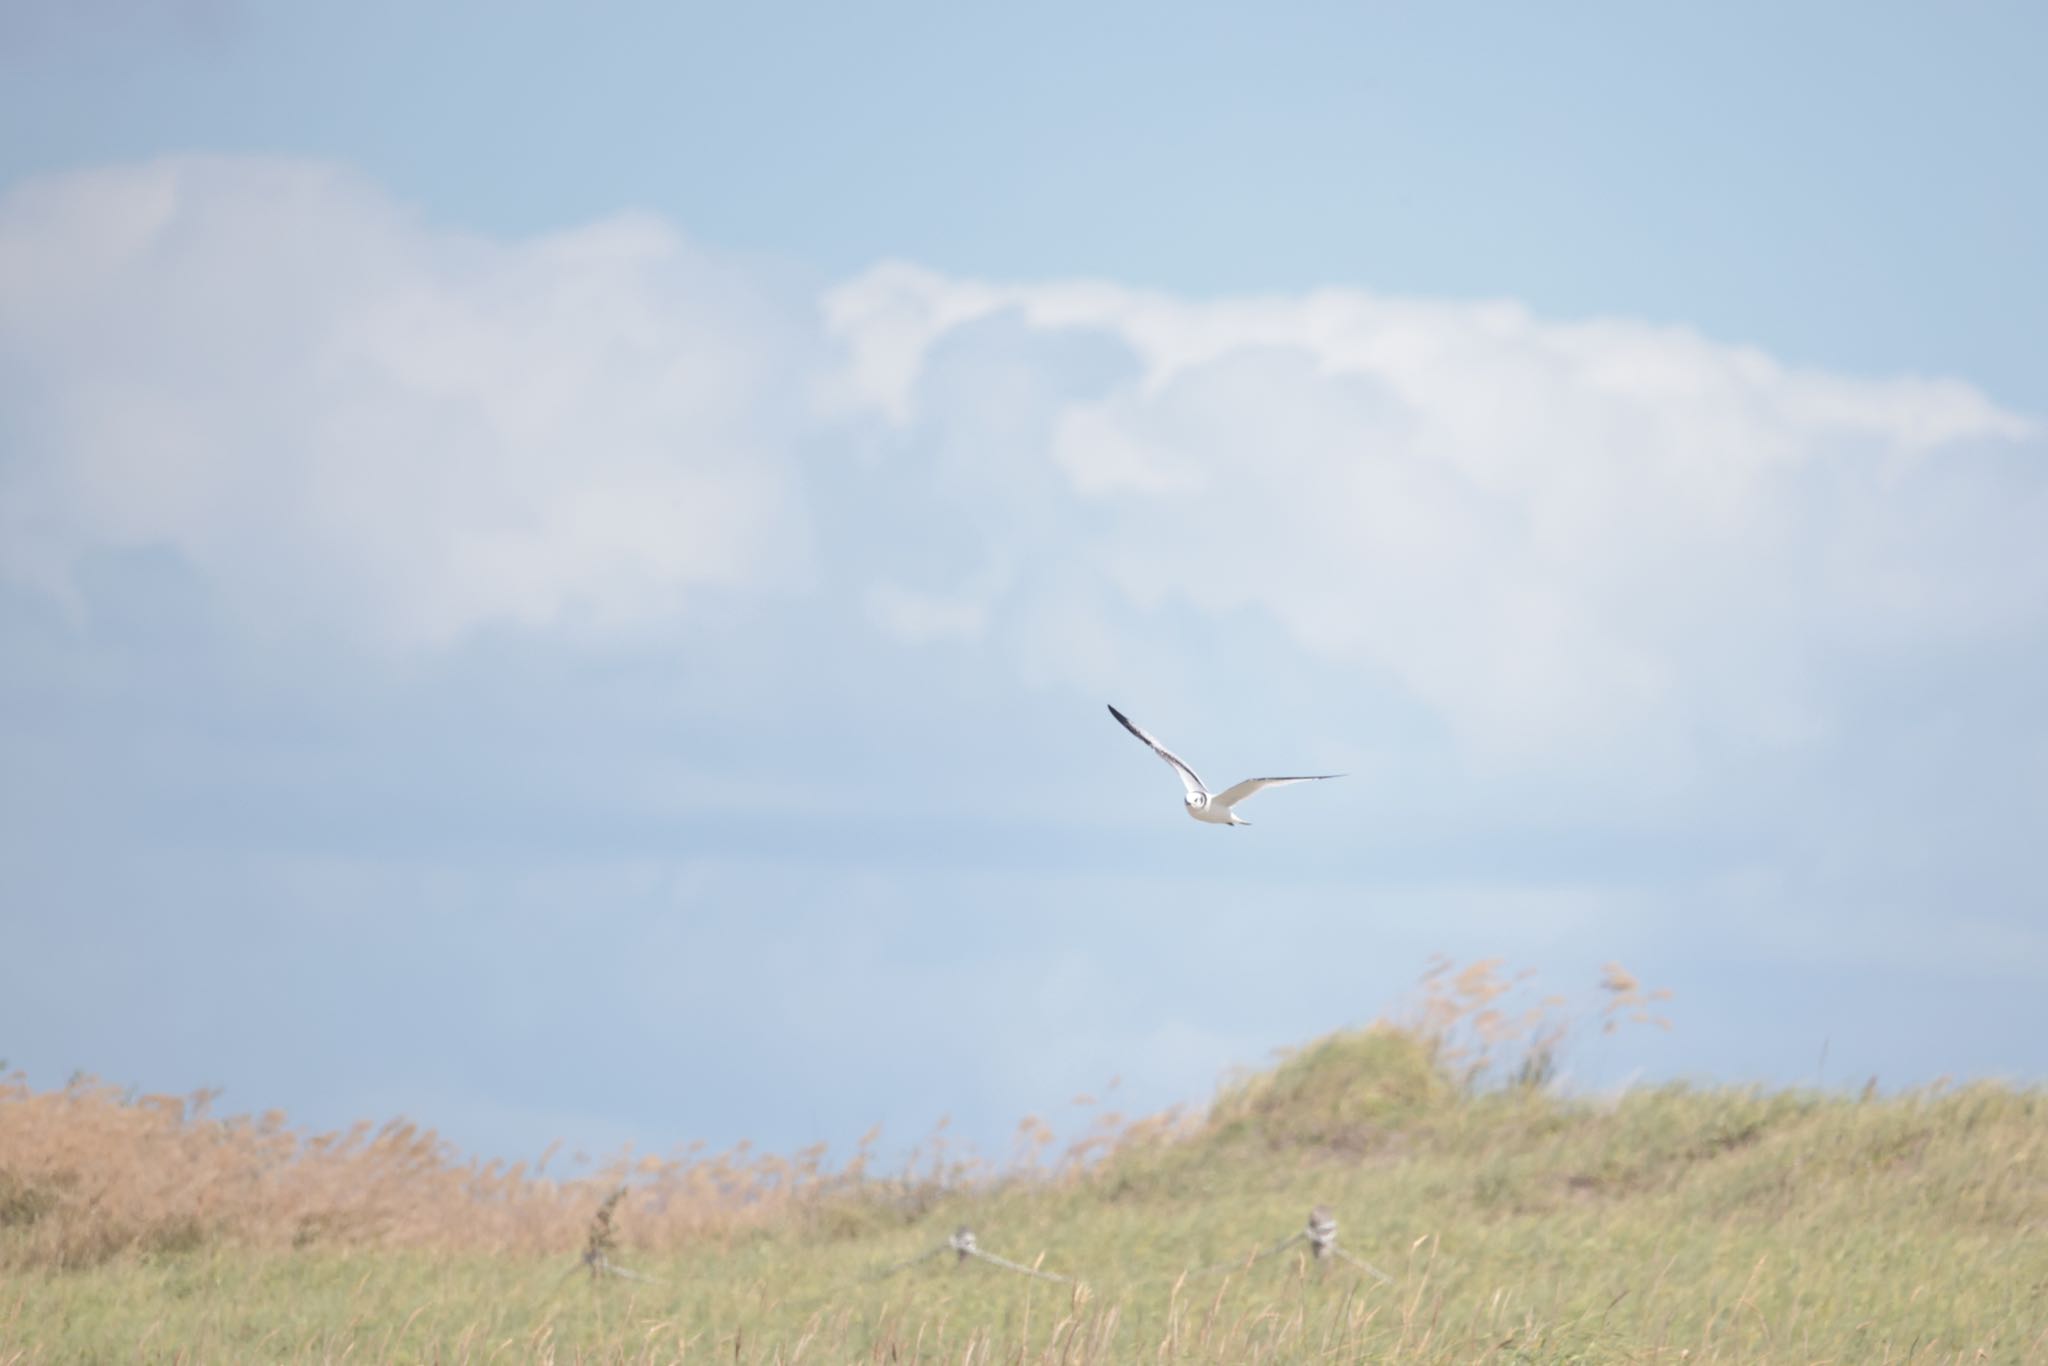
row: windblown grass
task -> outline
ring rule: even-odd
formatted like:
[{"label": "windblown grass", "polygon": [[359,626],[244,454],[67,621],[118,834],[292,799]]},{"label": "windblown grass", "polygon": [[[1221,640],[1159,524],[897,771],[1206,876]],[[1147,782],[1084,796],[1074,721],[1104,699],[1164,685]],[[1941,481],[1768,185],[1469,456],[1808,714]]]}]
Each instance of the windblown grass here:
[{"label": "windblown grass", "polygon": [[666,1252],[747,1226],[778,1223],[818,1208],[827,1192],[867,1188],[864,1154],[836,1171],[824,1170],[820,1148],[785,1158],[744,1152],[615,1158],[594,1173],[562,1181],[522,1165],[462,1160],[434,1133],[403,1121],[314,1136],[295,1131],[279,1116],[214,1118],[209,1095],[132,1097],[86,1078],[54,1091],[32,1092],[18,1075],[0,1081],[0,1266],[78,1270],[129,1254],[180,1253],[227,1243],[246,1250],[409,1249],[539,1254],[577,1243],[602,1192],[630,1182],[643,1215],[635,1225],[642,1246]]},{"label": "windblown grass", "polygon": [[[199,1104],[125,1098],[89,1083],[41,1094],[11,1082],[0,1107],[0,1361],[200,1360],[835,1361],[2048,1361],[2048,1097],[1988,1083],[1890,1096],[1660,1086],[1602,1100],[1562,1097],[1546,1084],[1565,1036],[1556,1002],[1511,1011],[1514,982],[1489,964],[1433,976],[1418,1008],[1394,1023],[1324,1039],[1225,1089],[1206,1115],[1103,1125],[1057,1156],[1045,1125],[1027,1121],[1016,1162],[999,1174],[930,1151],[912,1173],[881,1177],[863,1154],[834,1170],[816,1152],[781,1161],[741,1153],[618,1160],[585,1180],[457,1161],[428,1135],[402,1126],[306,1139],[278,1120],[213,1120]],[[1255,1261],[1323,1201],[1338,1212],[1339,1245],[1392,1273],[1392,1287],[1299,1246]],[[947,1254],[879,1274],[937,1246],[962,1223],[1000,1256],[1083,1282],[1059,1286]],[[1649,1013],[1655,1002],[1614,969],[1602,1023]],[[590,1274],[593,1247],[652,1281]]]}]

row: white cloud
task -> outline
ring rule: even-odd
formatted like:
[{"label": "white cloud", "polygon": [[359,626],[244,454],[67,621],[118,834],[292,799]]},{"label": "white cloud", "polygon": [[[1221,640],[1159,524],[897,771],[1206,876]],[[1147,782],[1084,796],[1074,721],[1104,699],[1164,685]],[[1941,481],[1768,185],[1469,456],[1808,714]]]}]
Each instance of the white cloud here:
[{"label": "white cloud", "polygon": [[[1199,303],[1098,284],[998,287],[896,264],[846,283],[827,300],[827,322],[848,350],[847,383],[917,441],[922,411],[948,411],[946,343],[988,319],[1008,318],[1030,338],[1113,337],[1136,357],[1136,381],[1062,395],[1040,418],[1080,526],[1092,515],[1098,531],[1004,548],[1010,559],[1081,558],[1129,604],[1266,613],[1307,651],[1397,682],[1449,721],[1474,752],[1505,760],[1651,749],[1676,764],[1699,742],[1775,745],[1809,739],[1831,725],[1831,671],[1859,652],[2040,631],[2048,614],[2048,573],[2035,546],[2048,506],[2038,465],[2000,464],[2000,448],[2036,439],[2037,427],[1954,380],[1860,379],[1788,369],[1752,349],[1719,345],[1681,329],[1612,320],[1562,325],[1534,320],[1516,305],[1387,300],[1351,291]],[[983,531],[1003,545],[1002,517],[989,517]]]},{"label": "white cloud", "polygon": [[808,536],[788,448],[805,335],[751,281],[650,219],[628,217],[506,245],[426,227],[375,189],[331,168],[281,161],[183,159],[35,182],[0,199],[0,369],[14,413],[5,479],[7,570],[67,592],[81,556],[106,547],[168,546],[193,562],[246,620],[344,628],[381,642],[441,643],[488,624],[613,626],[674,614],[697,589],[787,583],[804,573]]},{"label": "white cloud", "polygon": [[[1547,323],[1513,304],[1389,300],[1351,291],[1199,302],[1092,282],[1002,286],[888,264],[813,299],[781,299],[757,268],[716,258],[641,216],[505,244],[433,227],[345,172],[284,160],[185,159],[32,182],[0,200],[0,572],[73,595],[83,560],[104,548],[166,546],[188,559],[245,622],[347,631],[395,647],[439,646],[483,627],[629,629],[686,613],[705,593],[805,591],[895,637],[1005,651],[1029,682],[1099,685],[1143,667],[1199,678],[1251,617],[1325,667],[1417,699],[1478,755],[1509,763],[1619,754],[1676,767],[1700,749],[1798,744],[1835,726],[1845,670],[2043,631],[2048,580],[2038,428],[1955,380],[1865,379],[1791,369],[1756,351],[1629,320]],[[1180,623],[1134,641],[1132,618]]]}]

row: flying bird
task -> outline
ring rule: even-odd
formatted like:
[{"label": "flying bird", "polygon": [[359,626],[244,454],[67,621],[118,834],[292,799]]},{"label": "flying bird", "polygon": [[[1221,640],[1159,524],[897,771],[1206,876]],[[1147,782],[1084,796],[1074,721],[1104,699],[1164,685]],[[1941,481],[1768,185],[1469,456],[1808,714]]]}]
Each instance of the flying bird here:
[{"label": "flying bird", "polygon": [[1331,774],[1252,778],[1242,781],[1218,793],[1210,793],[1193,769],[1111,705],[1107,709],[1120,724],[1147,745],[1176,771],[1186,789],[1184,803],[1188,813],[1195,820],[1219,825],[1246,826],[1252,824],[1240,818],[1233,808],[1264,788],[1344,776]]}]

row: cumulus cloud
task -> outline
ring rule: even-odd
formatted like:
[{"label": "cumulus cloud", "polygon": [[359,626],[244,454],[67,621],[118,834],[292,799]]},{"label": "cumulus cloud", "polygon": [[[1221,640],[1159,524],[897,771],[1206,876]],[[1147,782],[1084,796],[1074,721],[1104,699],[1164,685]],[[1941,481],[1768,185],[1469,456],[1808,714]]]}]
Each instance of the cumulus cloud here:
[{"label": "cumulus cloud", "polygon": [[1211,617],[1251,610],[1279,623],[1302,650],[1396,684],[1448,721],[1474,752],[1506,760],[1654,744],[1678,762],[1695,743],[1793,744],[1827,732],[1837,668],[1882,651],[2041,631],[2048,580],[2035,545],[2048,516],[2034,424],[1955,380],[1854,378],[1789,369],[1753,349],[1722,345],[1680,329],[1623,321],[1545,323],[1513,305],[1388,300],[1352,291],[1203,303],[1096,284],[997,286],[895,264],[875,269],[827,298],[827,324],[847,348],[844,381],[915,447],[953,408],[951,343],[998,320],[1041,347],[1056,338],[1114,339],[1134,360],[1128,381],[1059,394],[1038,409],[1002,413],[1005,424],[1046,434],[1036,456],[1060,472],[1072,513],[1057,536],[1017,546],[998,513],[983,523],[987,541],[1012,558],[1047,556],[1094,565],[1103,590],[1148,610],[1179,603]]},{"label": "cumulus cloud", "polygon": [[1190,623],[1257,620],[1316,665],[1412,699],[1476,755],[1507,764],[1619,752],[1679,766],[1697,749],[1796,745],[1830,733],[1847,675],[1905,656],[2041,634],[2048,595],[2047,511],[2037,426],[1956,380],[1859,378],[1790,368],[1757,351],[1631,320],[1542,321],[1514,304],[1385,299],[1351,290],[1202,302],[1092,282],[1002,285],[887,264],[813,298],[778,290],[761,268],[703,251],[657,220],[627,216],[525,241],[495,242],[424,223],[375,187],[333,168],[285,161],[186,159],[38,180],[0,199],[1,572],[76,600],[81,566],[106,549],[164,547],[187,560],[246,623],[347,630],[396,648],[435,648],[481,629],[623,631],[684,616],[709,595],[804,596],[907,646],[1007,651],[1031,684],[1094,686],[1133,667],[1133,619],[1180,623],[1146,648],[1189,676],[1211,667],[1222,636]]},{"label": "cumulus cloud", "polygon": [[278,161],[187,159],[36,181],[0,199],[0,381],[6,395],[5,564],[10,574],[71,595],[82,559],[109,548],[165,547],[186,558],[245,621],[268,628],[295,621],[388,644],[441,644],[488,625],[617,627],[683,612],[699,590],[790,585],[805,574],[808,534],[789,450],[798,433],[788,416],[806,343],[803,313],[651,218],[623,217],[520,243],[496,243],[425,225],[374,187],[329,167]]}]

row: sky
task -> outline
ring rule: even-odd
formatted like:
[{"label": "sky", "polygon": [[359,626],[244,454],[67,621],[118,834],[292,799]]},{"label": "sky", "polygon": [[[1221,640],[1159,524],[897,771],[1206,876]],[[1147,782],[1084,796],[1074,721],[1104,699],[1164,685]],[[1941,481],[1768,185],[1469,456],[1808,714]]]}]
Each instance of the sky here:
[{"label": "sky", "polygon": [[[996,1155],[1025,1114],[1084,1125],[1083,1091],[1133,1112],[1204,1101],[1233,1069],[1408,1006],[1433,955],[1501,958],[1590,1014],[1605,961],[1669,990],[1671,1030],[1575,1031],[1564,1066],[1584,1090],[1647,1079],[1840,1085],[2048,1075],[2048,721],[2048,214],[2039,8],[1500,6],[442,6],[96,2],[0,8],[0,1052],[40,1086],[83,1072],[155,1092],[219,1086],[225,1110],[282,1108],[312,1128],[406,1114],[474,1153],[851,1141],[875,1123],[907,1144],[938,1120]],[[1255,773],[1344,771],[1343,780],[1262,794],[1237,831],[1187,821],[1172,774],[1113,724],[1114,702],[1220,786]]]}]

